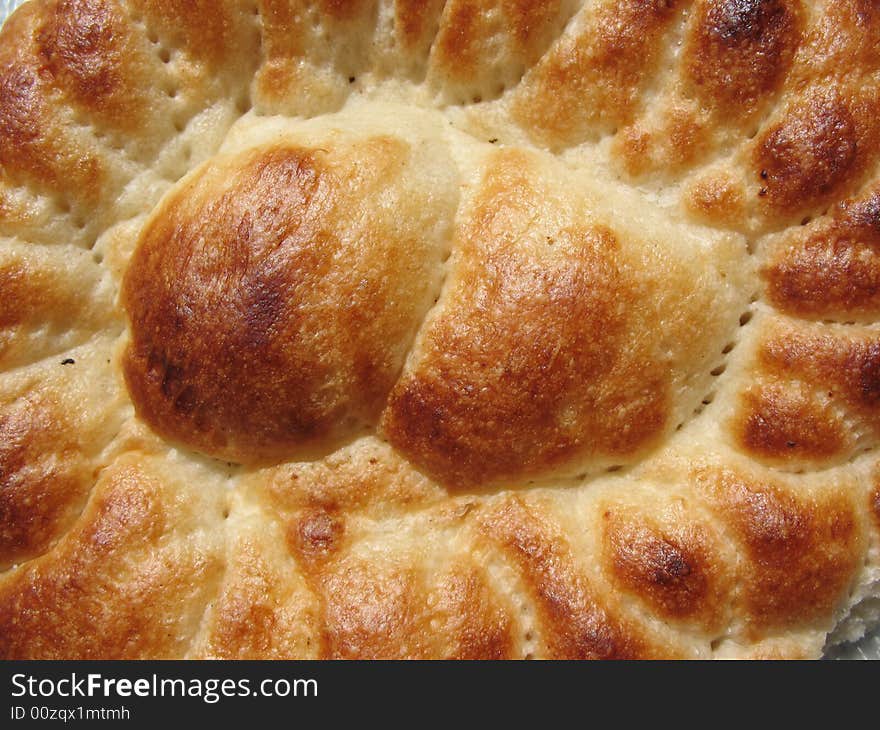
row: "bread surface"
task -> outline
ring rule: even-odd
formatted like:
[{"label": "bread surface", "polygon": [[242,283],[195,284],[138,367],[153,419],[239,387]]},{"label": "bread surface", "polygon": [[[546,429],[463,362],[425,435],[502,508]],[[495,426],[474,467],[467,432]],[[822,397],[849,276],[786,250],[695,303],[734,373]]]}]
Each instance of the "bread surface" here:
[{"label": "bread surface", "polygon": [[859,634],[880,599],[880,8],[867,0],[31,0],[0,31],[0,655],[4,658],[795,658],[819,656],[827,642]]}]

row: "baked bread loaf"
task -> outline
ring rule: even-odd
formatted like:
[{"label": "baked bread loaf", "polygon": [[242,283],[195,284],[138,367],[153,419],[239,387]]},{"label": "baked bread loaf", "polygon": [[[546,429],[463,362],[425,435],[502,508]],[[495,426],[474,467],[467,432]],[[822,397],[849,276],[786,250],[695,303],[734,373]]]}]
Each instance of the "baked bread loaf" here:
[{"label": "baked bread loaf", "polygon": [[11,16],[0,34],[0,649],[2,658],[617,658],[816,657],[829,639],[854,637],[878,616],[880,578],[880,5],[864,0],[32,0]]}]

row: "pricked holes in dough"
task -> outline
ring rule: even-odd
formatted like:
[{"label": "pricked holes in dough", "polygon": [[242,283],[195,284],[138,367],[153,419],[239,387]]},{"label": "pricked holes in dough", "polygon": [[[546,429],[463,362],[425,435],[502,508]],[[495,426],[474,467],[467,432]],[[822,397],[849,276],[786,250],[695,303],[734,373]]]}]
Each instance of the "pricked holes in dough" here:
[{"label": "pricked holes in dough", "polygon": [[[721,352],[724,360],[713,368],[709,374],[714,378],[720,378],[727,370],[727,361],[728,357],[734,350],[739,342],[732,340],[724,346]],[[714,402],[717,392],[714,387],[702,400],[695,410],[692,419],[702,414],[705,409]],[[751,309],[743,313],[739,318],[738,325],[741,328],[745,327],[753,318],[754,315]],[[676,427],[675,431],[681,431],[688,421],[681,421]],[[752,296],[749,303],[753,304],[758,300],[758,296]]]}]

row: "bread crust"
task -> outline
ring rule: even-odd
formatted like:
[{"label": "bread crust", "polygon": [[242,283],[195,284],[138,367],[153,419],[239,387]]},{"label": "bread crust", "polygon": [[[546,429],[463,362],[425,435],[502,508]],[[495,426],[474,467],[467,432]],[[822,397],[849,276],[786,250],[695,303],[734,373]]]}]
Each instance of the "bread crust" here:
[{"label": "bread crust", "polygon": [[815,657],[861,597],[876,598],[880,584],[880,339],[876,325],[880,305],[880,13],[866,0],[625,0],[222,0],[30,0],[0,30],[0,658],[536,658],[581,659]]}]

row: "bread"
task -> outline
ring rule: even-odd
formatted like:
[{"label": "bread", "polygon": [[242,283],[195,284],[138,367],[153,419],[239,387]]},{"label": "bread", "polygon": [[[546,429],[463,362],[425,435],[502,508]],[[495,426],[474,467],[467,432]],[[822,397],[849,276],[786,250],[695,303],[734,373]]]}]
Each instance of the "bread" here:
[{"label": "bread", "polygon": [[856,637],[877,615],[880,579],[880,7],[868,0],[211,0],[32,0],[12,15],[0,35],[0,652],[2,658],[815,658],[834,637]]}]

